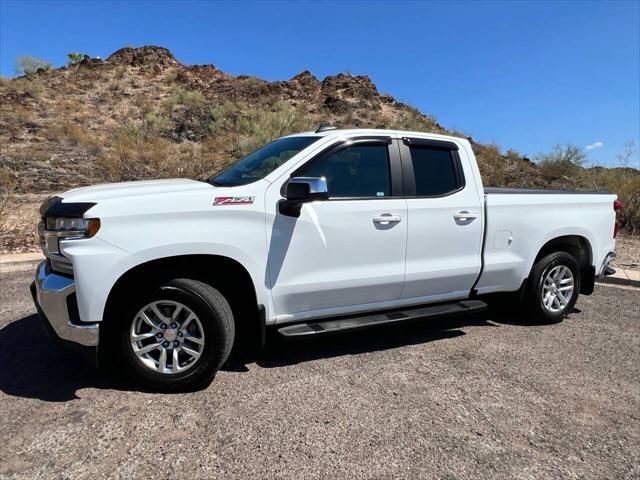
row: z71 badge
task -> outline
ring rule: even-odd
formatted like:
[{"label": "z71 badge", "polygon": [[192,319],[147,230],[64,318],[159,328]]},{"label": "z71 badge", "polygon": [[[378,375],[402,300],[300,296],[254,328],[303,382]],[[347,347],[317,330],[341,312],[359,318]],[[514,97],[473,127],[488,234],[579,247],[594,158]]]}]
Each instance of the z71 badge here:
[{"label": "z71 badge", "polygon": [[254,196],[238,196],[236,197],[215,197],[213,204],[214,206],[221,205],[249,205],[253,204],[254,200]]}]

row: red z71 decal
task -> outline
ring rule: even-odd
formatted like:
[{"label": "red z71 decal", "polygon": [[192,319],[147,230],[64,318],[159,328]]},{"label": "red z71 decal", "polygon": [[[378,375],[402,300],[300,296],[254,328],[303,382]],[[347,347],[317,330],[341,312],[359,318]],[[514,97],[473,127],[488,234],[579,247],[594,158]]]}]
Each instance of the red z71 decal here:
[{"label": "red z71 decal", "polygon": [[236,197],[215,197],[213,205],[215,206],[220,205],[249,205],[253,204],[254,200],[254,196],[238,196]]}]

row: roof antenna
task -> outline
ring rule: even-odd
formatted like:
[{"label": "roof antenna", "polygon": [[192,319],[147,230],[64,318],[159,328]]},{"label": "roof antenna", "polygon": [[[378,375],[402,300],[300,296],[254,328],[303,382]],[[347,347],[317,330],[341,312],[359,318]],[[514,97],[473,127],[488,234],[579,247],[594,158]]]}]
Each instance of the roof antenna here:
[{"label": "roof antenna", "polygon": [[338,128],[327,123],[325,122],[321,122],[316,131],[315,132],[315,133],[319,133],[332,130],[336,130]]}]

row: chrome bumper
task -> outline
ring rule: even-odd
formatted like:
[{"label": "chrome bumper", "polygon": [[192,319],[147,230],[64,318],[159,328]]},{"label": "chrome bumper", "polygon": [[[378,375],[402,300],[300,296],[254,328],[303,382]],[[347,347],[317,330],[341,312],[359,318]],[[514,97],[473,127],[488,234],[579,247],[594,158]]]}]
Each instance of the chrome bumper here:
[{"label": "chrome bumper", "polygon": [[71,303],[75,302],[75,297],[68,302],[68,297],[75,293],[74,279],[48,271],[47,262],[42,262],[37,268],[35,281],[32,287],[32,294],[39,313],[57,336],[63,340],[87,347],[97,347],[99,340],[99,323],[82,323],[78,321],[74,323],[70,315],[70,308],[77,308]]},{"label": "chrome bumper", "polygon": [[617,253],[613,252],[608,253],[603,262],[598,273],[597,272],[597,277],[605,276],[614,274],[617,271],[609,264],[616,258],[616,254]]}]

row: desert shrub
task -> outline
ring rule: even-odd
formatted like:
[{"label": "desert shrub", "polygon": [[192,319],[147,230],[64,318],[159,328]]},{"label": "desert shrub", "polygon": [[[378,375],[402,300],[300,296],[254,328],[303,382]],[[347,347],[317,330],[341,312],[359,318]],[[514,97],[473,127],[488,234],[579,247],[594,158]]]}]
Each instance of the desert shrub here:
[{"label": "desert shrub", "polygon": [[235,151],[241,155],[247,154],[259,147],[281,136],[297,132],[311,128],[312,123],[302,108],[283,101],[277,101],[259,108],[240,103],[227,102],[211,109],[211,120],[207,128],[211,135],[219,135],[225,133],[232,133],[235,138]]},{"label": "desert shrub", "polygon": [[122,181],[138,179],[146,176],[142,170],[137,164],[137,153],[141,147],[139,146],[142,139],[142,135],[137,135],[137,129],[135,125],[125,125],[112,133],[112,137],[109,139],[108,150],[98,158],[98,164],[103,170],[105,175],[109,180],[116,181]]},{"label": "desert shrub", "polygon": [[228,142],[226,136],[213,136],[205,139],[199,143],[198,159],[200,164],[199,166],[198,177],[204,179],[225,168],[231,163],[237,159],[228,149]]},{"label": "desert shrub", "polygon": [[636,233],[640,232],[640,170],[628,168],[608,168],[596,167],[588,169],[584,172],[582,178],[584,187],[592,190],[605,191],[609,191],[618,195],[618,199],[622,202],[622,209],[620,219],[621,227],[631,233]]},{"label": "desert shrub", "polygon": [[12,137],[18,136],[25,130],[25,126],[33,120],[33,112],[21,106],[17,106],[7,115],[3,115],[0,121],[0,130],[3,129]]},{"label": "desert shrub", "polygon": [[174,71],[169,71],[165,76],[165,82],[170,84],[175,82],[177,81],[179,76],[178,72]]},{"label": "desert shrub", "polygon": [[482,178],[484,186],[515,187],[521,188],[545,186],[540,180],[538,171],[535,165],[525,159],[517,152],[513,150],[508,150],[504,155],[496,144],[491,144],[487,145],[478,145],[474,148]]},{"label": "desert shrub", "polygon": [[141,94],[137,94],[133,99],[133,103],[140,111],[143,117],[149,113],[154,111],[154,103],[148,98]]},{"label": "desert shrub", "polygon": [[84,129],[77,125],[68,121],[61,121],[63,122],[56,123],[49,127],[46,134],[48,139],[69,146],[76,146],[81,144],[86,140],[87,135]]},{"label": "desert shrub", "polygon": [[197,91],[186,89],[180,86],[175,86],[171,88],[168,102],[169,106],[182,105],[190,107],[195,107],[203,105],[205,102],[205,98],[203,94]]},{"label": "desert shrub", "polygon": [[17,176],[14,171],[5,166],[0,166],[0,227],[4,224],[8,203],[13,192],[17,184]]},{"label": "desert shrub", "polygon": [[[17,161],[28,162],[32,161],[39,162],[49,162],[51,158],[51,152],[49,147],[44,143],[33,143],[24,145],[17,149],[13,149],[9,152],[5,151],[4,153],[13,160]],[[22,177],[23,176],[17,176],[16,179],[18,188]]]},{"label": "desert shrub", "polygon": [[109,91],[113,92],[114,93],[120,92],[124,90],[124,85],[123,81],[122,81],[116,77],[109,82],[109,83],[107,87]]},{"label": "desert shrub", "polygon": [[388,128],[402,130],[414,131],[430,133],[446,133],[438,125],[434,117],[429,115],[422,115],[418,110],[408,109],[403,111],[400,117],[388,123]]},{"label": "desert shrub", "polygon": [[46,60],[31,56],[21,56],[16,59],[15,69],[17,74],[30,76],[35,74],[40,69],[49,70],[52,66],[51,62]]},{"label": "desert shrub", "polygon": [[45,88],[44,85],[40,79],[32,77],[28,77],[24,78],[19,78],[8,80],[3,86],[3,87],[7,93],[27,94],[35,98],[39,97],[43,92]]},{"label": "desert shrub", "polygon": [[586,156],[583,150],[576,146],[571,144],[563,145],[555,145],[551,152],[539,154],[536,158],[543,179],[547,181],[553,181],[561,179],[569,179],[577,177],[586,159]]},{"label": "desert shrub", "polygon": [[113,78],[117,80],[122,80],[125,76],[127,72],[127,67],[123,65],[120,65],[115,69],[113,74]]},{"label": "desert shrub", "polygon": [[75,123],[68,121],[63,121],[50,126],[46,132],[47,139],[65,146],[80,147],[84,149],[91,155],[97,155],[101,152],[102,146],[102,140],[83,127]]},{"label": "desert shrub", "polygon": [[163,136],[167,134],[171,130],[173,126],[173,122],[168,118],[160,114],[151,111],[145,114],[143,122],[146,135],[149,137],[159,136]]},{"label": "desert shrub", "polygon": [[623,207],[621,212],[620,221],[621,227],[631,233],[636,233],[640,232],[640,172],[635,178],[619,180],[611,186],[611,190],[618,195]]},{"label": "desert shrub", "polygon": [[123,143],[127,143],[133,145],[143,140],[147,137],[144,126],[141,122],[129,122],[115,130],[115,138]]},{"label": "desert shrub", "polygon": [[180,160],[176,156],[177,145],[167,139],[149,137],[144,123],[129,123],[113,131],[107,142],[108,148],[98,159],[98,164],[108,179],[114,181],[124,181],[148,178],[164,178],[174,176],[180,172],[179,164]]}]

